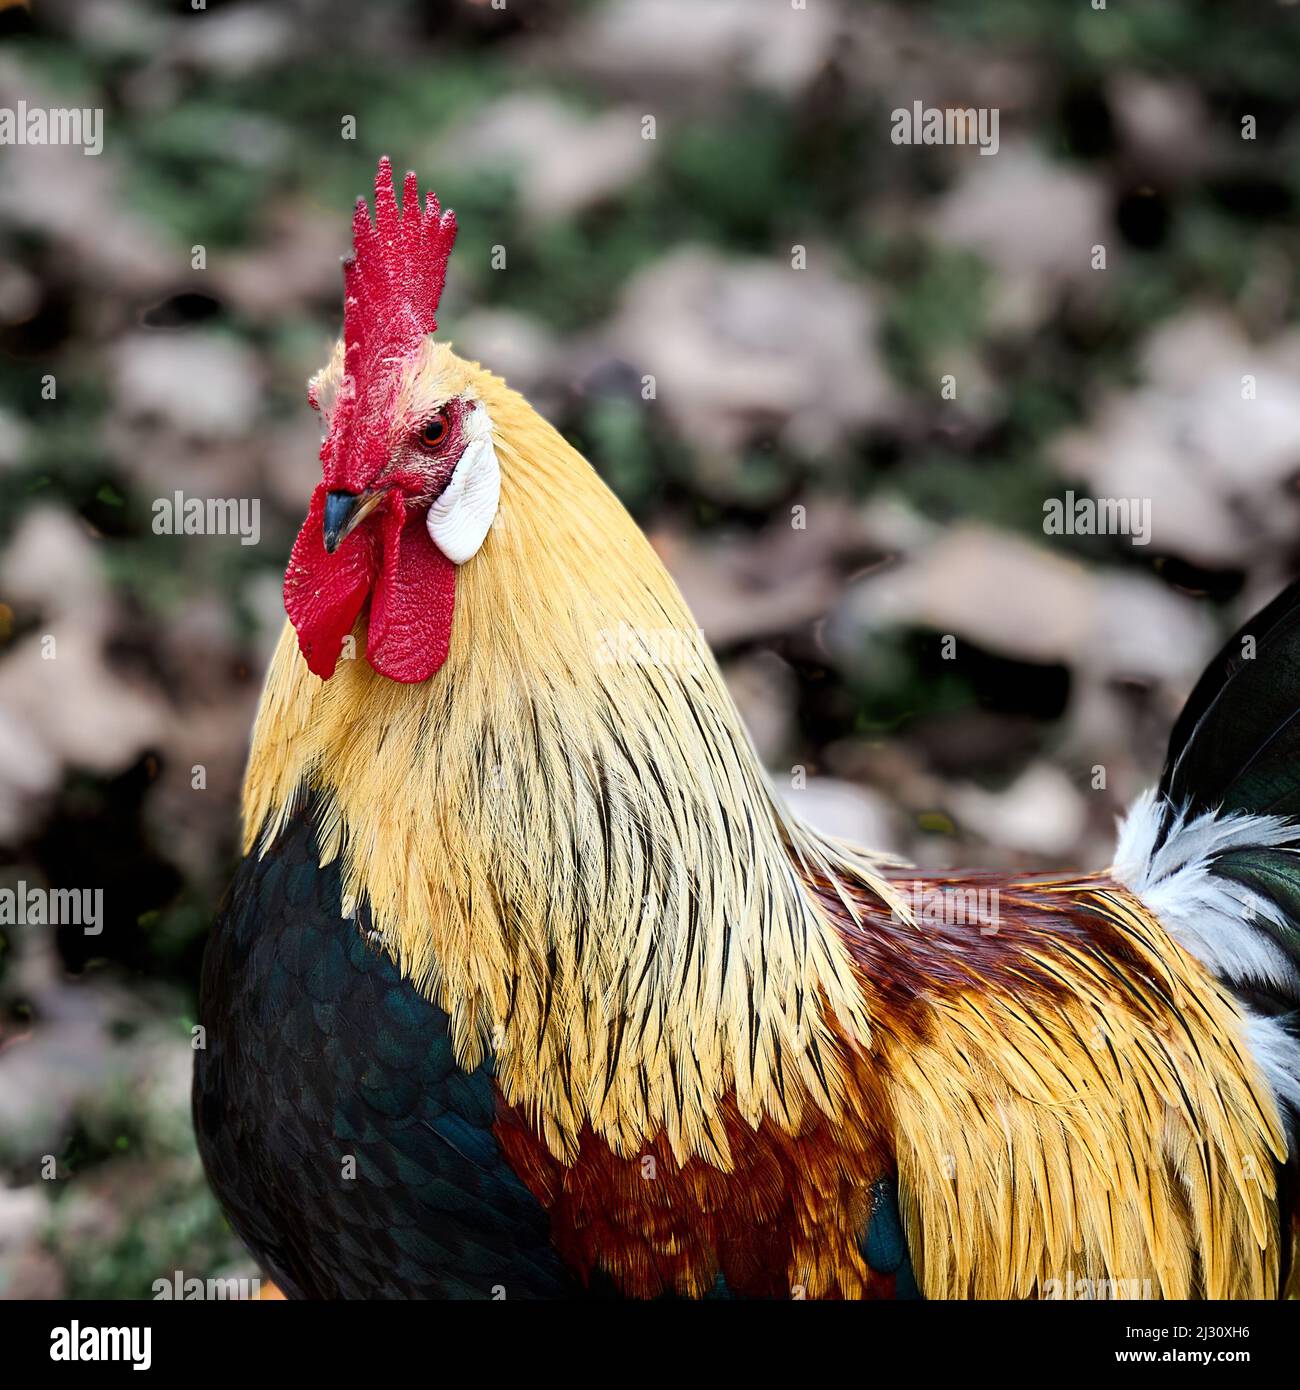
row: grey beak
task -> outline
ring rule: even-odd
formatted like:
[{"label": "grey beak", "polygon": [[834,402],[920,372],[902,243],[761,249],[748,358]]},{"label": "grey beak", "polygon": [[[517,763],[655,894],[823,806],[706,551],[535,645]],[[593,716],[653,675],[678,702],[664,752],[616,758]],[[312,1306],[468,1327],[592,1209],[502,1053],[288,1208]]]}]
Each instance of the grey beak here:
[{"label": "grey beak", "polygon": [[327,553],[333,554],[341,540],[349,528],[348,523],[360,498],[360,494],[343,491],[332,491],[327,493],[324,511],[324,545]]}]

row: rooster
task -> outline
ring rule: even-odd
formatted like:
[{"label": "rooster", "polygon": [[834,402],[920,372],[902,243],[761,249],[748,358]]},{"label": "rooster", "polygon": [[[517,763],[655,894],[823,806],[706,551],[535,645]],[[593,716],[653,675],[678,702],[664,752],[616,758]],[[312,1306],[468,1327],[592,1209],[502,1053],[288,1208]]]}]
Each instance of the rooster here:
[{"label": "rooster", "polygon": [[[1043,1298],[1101,1284],[1111,1296],[1262,1298],[1291,1291],[1296,1212],[1288,1150],[1300,1101],[1300,1047],[1288,1021],[1300,994],[1300,589],[1291,588],[1228,644],[1200,681],[1174,730],[1164,776],[1123,821],[1113,867],[1099,873],[926,878],[804,826],[773,795],[716,665],[654,550],[588,463],[507,384],[433,336],[456,221],[407,174],[400,203],[385,159],[370,207],[359,199],[345,272],[344,335],[308,392],[323,421],[322,471],[285,576],[286,624],[260,702],[243,797],[245,856],[205,952],[193,1110],[205,1170],[236,1233],[289,1298],[570,1297]],[[978,921],[928,908],[935,902],[996,902]],[[654,634],[682,635],[671,660],[658,659]]]}]

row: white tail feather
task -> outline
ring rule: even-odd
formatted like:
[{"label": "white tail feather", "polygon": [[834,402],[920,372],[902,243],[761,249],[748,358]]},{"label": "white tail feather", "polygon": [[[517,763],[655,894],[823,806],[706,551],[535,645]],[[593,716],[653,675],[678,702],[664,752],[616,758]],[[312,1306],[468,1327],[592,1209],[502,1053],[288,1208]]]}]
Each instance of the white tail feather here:
[{"label": "white tail feather", "polygon": [[[1281,905],[1237,882],[1213,872],[1214,858],[1226,851],[1256,847],[1285,848],[1300,854],[1300,826],[1282,817],[1205,813],[1190,819],[1174,811],[1162,844],[1157,845],[1165,808],[1152,789],[1137,799],[1121,823],[1112,874],[1138,897],[1178,943],[1201,960],[1224,985],[1294,991],[1300,983],[1295,964],[1260,923],[1289,921]],[[1242,1005],[1247,1045],[1277,1098],[1300,1110],[1300,1041],[1281,1019],[1259,1015]]]}]

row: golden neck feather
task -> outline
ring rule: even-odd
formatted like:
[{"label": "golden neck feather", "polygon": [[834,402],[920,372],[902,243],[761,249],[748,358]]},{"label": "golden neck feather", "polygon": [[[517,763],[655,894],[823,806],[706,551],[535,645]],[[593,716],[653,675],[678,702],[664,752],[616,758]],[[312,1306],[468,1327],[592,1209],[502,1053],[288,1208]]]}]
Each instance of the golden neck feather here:
[{"label": "golden neck feather", "polygon": [[[732,701],[680,595],[644,536],[592,469],[519,395],[485,372],[452,359],[491,413],[502,472],[501,514],[480,553],[459,571],[449,659],[431,681],[405,686],[378,676],[358,654],[324,683],[309,673],[286,626],[262,696],[244,794],[246,848],[268,847],[305,789],[322,792],[321,863],[342,856],[345,916],[368,897],[375,929],[405,974],[450,1014],[458,1060],[471,1067],[490,1049],[504,1096],[531,1116],[557,1156],[571,1156],[585,1123],[626,1155],[662,1131],[681,1160],[694,1153],[727,1167],[727,1142],[714,1121],[719,1098],[733,1089],[742,1115],[797,1130],[806,1103],[835,1114],[843,1087],[835,1032],[866,1041],[868,1020],[850,963],[799,871],[820,873],[852,892],[885,891],[868,861],[798,825],[774,800]],[[637,654],[632,633],[652,649]]]}]

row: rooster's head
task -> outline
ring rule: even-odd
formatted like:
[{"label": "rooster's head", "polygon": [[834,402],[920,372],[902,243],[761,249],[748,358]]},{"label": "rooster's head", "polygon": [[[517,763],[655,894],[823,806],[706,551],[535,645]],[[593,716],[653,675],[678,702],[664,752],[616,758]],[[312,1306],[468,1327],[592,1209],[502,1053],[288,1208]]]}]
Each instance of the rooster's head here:
[{"label": "rooster's head", "polygon": [[310,383],[309,401],[324,417],[323,475],[293,549],[284,585],[285,605],[307,664],[316,675],[329,679],[362,608],[369,602],[366,654],[372,668],[396,682],[424,682],[443,666],[450,642],[457,567],[471,559],[483,544],[498,508],[500,477],[490,417],[475,392],[469,367],[431,337],[457,223],[430,191],[421,209],[416,174],[407,173],[399,210],[390,161],[383,158],[376,177],[374,222],[364,199],[358,200],[353,223],[354,251],[344,264],[344,333],[328,366]]}]

